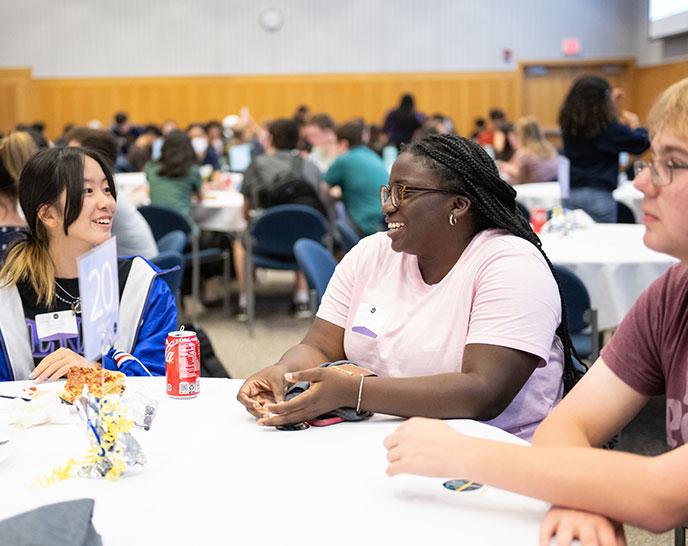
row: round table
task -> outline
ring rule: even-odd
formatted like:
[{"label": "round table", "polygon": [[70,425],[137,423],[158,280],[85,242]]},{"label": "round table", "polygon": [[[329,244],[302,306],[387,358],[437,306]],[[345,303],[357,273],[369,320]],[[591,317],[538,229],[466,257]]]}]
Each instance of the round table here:
[{"label": "round table", "polygon": [[[486,486],[472,492],[453,492],[443,487],[444,480],[407,476],[389,478],[384,474],[387,465],[383,439],[397,427],[402,419],[379,415],[368,421],[290,432],[258,427],[235,399],[241,380],[202,379],[200,397],[188,400],[169,399],[164,393],[164,378],[127,378],[127,390],[145,390],[159,397],[158,414],[150,431],[134,431],[148,458],[148,466],[116,482],[71,478],[46,488],[30,488],[32,481],[72,457],[82,457],[87,447],[86,433],[76,418],[68,425],[44,425],[14,432],[10,443],[12,453],[0,466],[4,493],[0,502],[0,519],[49,503],[86,497],[95,498],[94,525],[107,546],[139,544],[246,544],[266,541],[289,545],[416,544],[441,544],[447,541],[476,545],[508,544],[530,546],[537,543],[539,525],[549,505],[543,502]],[[519,443],[523,442],[503,431],[474,421],[458,420],[450,423],[467,434]],[[0,384],[1,394],[17,393],[26,382]],[[0,416],[9,402],[0,398]]]},{"label": "round table", "polygon": [[650,250],[643,244],[644,226],[635,224],[594,224],[586,228],[575,229],[566,235],[559,233],[541,233],[540,237],[545,251],[554,264],[564,266],[576,273],[589,291],[592,307],[598,310],[598,325],[600,330],[610,329],[618,325],[641,293],[673,264],[678,261],[673,257]]}]

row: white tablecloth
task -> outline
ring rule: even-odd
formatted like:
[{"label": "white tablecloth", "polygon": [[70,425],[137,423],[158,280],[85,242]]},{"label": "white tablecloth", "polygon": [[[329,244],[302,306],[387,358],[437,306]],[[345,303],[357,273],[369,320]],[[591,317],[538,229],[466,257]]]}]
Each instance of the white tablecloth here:
[{"label": "white tablecloth", "polygon": [[243,206],[244,200],[241,194],[232,190],[210,190],[206,192],[204,200],[194,206],[193,215],[199,227],[203,230],[236,233],[242,232],[246,227],[246,222],[243,216]]},{"label": "white tablecloth", "polygon": [[[515,185],[514,188],[517,193],[516,200],[524,205],[530,210],[537,207],[548,209],[562,205],[560,188],[558,182],[539,182]],[[616,201],[623,203],[629,207],[633,212],[635,217],[636,223],[642,223],[642,204],[643,194],[633,186],[633,182],[624,182],[613,192],[613,196]]]},{"label": "white tablecloth", "polygon": [[634,215],[636,223],[642,224],[642,209],[643,193],[634,187],[632,182],[626,182],[622,184],[612,193],[615,200],[624,204],[630,208]]},{"label": "white tablecloth", "polygon": [[[196,223],[202,230],[235,233],[242,232],[246,227],[246,222],[243,217],[243,196],[237,191],[229,189],[225,190],[208,190],[203,201],[193,205],[193,213]],[[119,173],[115,175],[115,179],[118,191],[125,193],[132,204],[137,207],[150,204],[148,182],[144,172],[137,173]],[[241,175],[234,174],[234,177],[241,177]]]},{"label": "white tablecloth", "polygon": [[643,225],[629,224],[596,224],[586,229],[578,229],[563,237],[560,233],[541,233],[540,237],[543,243],[543,248],[554,264],[565,266],[575,272],[585,285],[590,295],[592,307],[598,310],[598,322],[600,329],[609,329],[618,325],[641,293],[645,289],[677,260],[667,255],[655,252],[645,247],[642,240],[645,229]]},{"label": "white tablecloth", "polygon": [[520,184],[513,186],[517,193],[516,200],[527,207],[530,211],[534,208],[541,208],[550,209],[556,206],[561,206],[561,194],[558,182],[538,182],[534,183]]},{"label": "white tablecloth", "polygon": [[[94,524],[107,546],[150,544],[251,544],[274,543],[282,545],[410,545],[455,543],[475,545],[535,545],[547,503],[488,487],[472,492],[456,493],[443,488],[443,480],[405,476],[391,479],[385,476],[386,454],[381,441],[402,422],[396,418],[378,416],[369,422],[341,424],[298,432],[286,432],[258,427],[235,399],[241,380],[203,380],[199,398],[179,401],[165,397],[162,378],[127,379],[129,390],[146,388],[160,397],[158,414],[151,430],[135,432],[149,460],[147,467],[116,482],[72,478],[47,488],[31,488],[31,481],[72,457],[80,457],[87,448],[86,434],[77,424],[45,425],[15,432],[10,442],[11,454],[0,466],[4,494],[0,499],[0,519],[49,503],[85,497],[95,498]],[[461,420],[451,423],[468,434],[516,442],[521,441],[502,431],[479,423]],[[20,384],[0,383],[0,393],[16,393]],[[8,402],[0,398],[0,416]]]}]

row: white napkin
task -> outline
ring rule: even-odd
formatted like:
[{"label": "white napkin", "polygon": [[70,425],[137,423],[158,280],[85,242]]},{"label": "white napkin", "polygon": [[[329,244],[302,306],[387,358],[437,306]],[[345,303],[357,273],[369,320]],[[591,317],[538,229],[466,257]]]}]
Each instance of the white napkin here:
[{"label": "white napkin", "polygon": [[7,424],[16,424],[26,428],[46,423],[61,424],[65,424],[69,422],[70,418],[70,413],[69,406],[63,403],[56,393],[51,392],[47,392],[28,402],[18,399],[11,400],[7,405],[8,409],[6,419]]}]

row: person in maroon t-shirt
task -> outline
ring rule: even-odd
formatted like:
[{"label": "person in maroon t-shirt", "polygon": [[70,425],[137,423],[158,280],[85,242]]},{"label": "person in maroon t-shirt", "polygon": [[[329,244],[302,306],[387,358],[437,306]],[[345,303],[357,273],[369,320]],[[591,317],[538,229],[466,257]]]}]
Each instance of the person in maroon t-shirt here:
[{"label": "person in maroon t-shirt", "polygon": [[[680,260],[643,293],[591,369],[536,430],[531,448],[463,436],[441,421],[413,418],[384,441],[388,451],[389,475],[409,473],[440,477],[459,476],[545,500],[554,505],[543,522],[539,543],[544,546],[555,536],[559,546],[571,544],[572,539],[580,539],[583,545],[626,545],[621,521],[660,533],[688,521],[688,264],[688,88],[687,78],[666,89],[649,114],[654,163],[637,162],[635,185],[643,194],[644,243],[651,249],[674,256]],[[670,451],[656,458],[598,449],[633,418],[652,395],[667,395],[666,432]]]}]

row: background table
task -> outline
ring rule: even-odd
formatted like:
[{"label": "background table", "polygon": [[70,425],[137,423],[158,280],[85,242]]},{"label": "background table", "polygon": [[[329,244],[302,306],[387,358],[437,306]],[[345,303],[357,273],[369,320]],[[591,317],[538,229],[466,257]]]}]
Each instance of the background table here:
[{"label": "background table", "polygon": [[534,208],[544,208],[549,210],[556,206],[562,206],[560,188],[558,182],[538,182],[534,183],[519,184],[513,186],[517,193],[516,200],[527,207],[530,211]]},{"label": "background table", "polygon": [[590,295],[593,308],[598,309],[598,324],[601,331],[618,325],[641,293],[673,264],[677,262],[675,258],[649,250],[643,243],[644,226],[633,224],[595,224],[586,229],[577,229],[564,236],[560,233],[544,233],[540,234],[544,250],[554,264],[565,266],[575,272],[585,285]]},{"label": "background table", "polygon": [[[537,207],[548,209],[562,205],[560,186],[558,182],[537,182],[535,183],[520,184],[513,186],[517,193],[516,200],[527,207],[530,210]],[[625,204],[633,211],[636,223],[642,223],[642,204],[643,194],[633,186],[633,183],[627,181],[620,184],[618,188],[613,192],[613,196],[616,201]]]},{"label": "background table", "polygon": [[243,207],[244,199],[242,194],[232,190],[207,190],[205,198],[201,202],[194,205],[193,212],[194,219],[202,230],[235,233],[240,233],[246,228],[247,224],[243,216]]},{"label": "background table", "polygon": [[[444,480],[405,476],[386,478],[386,452],[381,442],[402,420],[380,415],[369,421],[289,433],[257,426],[235,399],[240,380],[202,379],[202,394],[196,399],[176,400],[165,397],[163,378],[127,378],[128,389],[147,389],[160,397],[159,411],[151,430],[135,432],[150,462],[144,469],[117,482],[72,478],[45,489],[30,488],[31,481],[72,457],[80,457],[87,448],[86,435],[78,425],[45,425],[16,432],[10,443],[13,453],[0,466],[4,494],[0,500],[0,519],[52,502],[87,497],[95,498],[94,524],[107,546],[150,544],[241,544],[274,543],[282,545],[420,544],[537,545],[538,529],[548,504],[486,486],[474,492],[453,493],[442,486]],[[460,420],[451,424],[469,434],[521,443],[505,432],[480,423]],[[21,383],[1,383],[0,393],[16,393]],[[8,402],[0,398],[0,416]]]},{"label": "background table", "polygon": [[[225,232],[234,234],[242,232],[246,227],[246,222],[243,217],[243,195],[233,189],[222,189],[218,190],[207,190],[205,197],[201,202],[193,205],[193,217],[201,230]],[[150,204],[148,182],[144,172],[135,173],[119,173],[115,175],[115,181],[119,192],[125,193],[132,204],[137,207]],[[241,180],[241,176],[233,172],[232,176]]]}]

